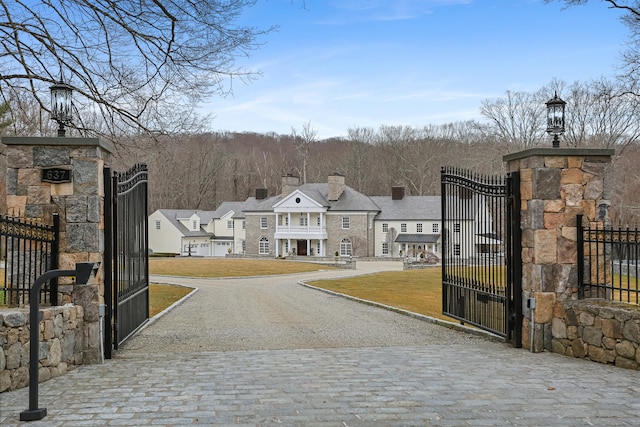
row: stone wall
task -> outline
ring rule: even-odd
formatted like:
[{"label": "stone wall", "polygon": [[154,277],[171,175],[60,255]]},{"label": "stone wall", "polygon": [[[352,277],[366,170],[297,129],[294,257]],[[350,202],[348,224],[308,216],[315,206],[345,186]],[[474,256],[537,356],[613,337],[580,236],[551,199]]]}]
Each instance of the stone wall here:
[{"label": "stone wall", "polygon": [[[84,311],[82,306],[67,305],[40,309],[42,317],[40,324],[39,365],[39,381],[42,382],[54,377],[64,374],[76,366],[84,363],[84,353],[83,349],[87,331],[84,327]],[[29,381],[29,356],[30,352],[29,333],[29,313],[27,309],[13,310],[0,310],[0,392],[18,389],[27,386]]]},{"label": "stone wall", "polygon": [[601,227],[608,222],[610,186],[609,180],[613,150],[597,149],[577,149],[539,148],[505,156],[508,172],[520,172],[522,249],[522,282],[523,300],[533,299],[536,303],[535,311],[525,310],[522,331],[523,345],[537,352],[551,349],[556,303],[578,298],[577,268],[577,215],[583,215],[586,222],[593,226]]},{"label": "stone wall", "polygon": [[[114,151],[110,144],[97,138],[54,138],[2,137],[2,143],[6,145],[7,171],[6,191],[7,211],[8,215],[32,218],[50,218],[54,212],[60,214],[59,259],[58,269],[73,270],[77,262],[91,262],[102,263],[104,252],[104,169]],[[76,286],[70,277],[60,277],[58,301],[65,306],[40,309],[45,315],[41,331],[41,365],[39,375],[40,380],[64,373],[74,365],[102,363],[99,308],[104,296],[104,265],[101,264],[96,275],[87,285]],[[12,314],[0,313],[0,345],[2,349],[0,361],[2,388],[6,386],[7,378],[11,379],[10,390],[28,385],[29,341],[27,313]],[[43,169],[59,168],[70,170],[70,180],[55,183],[43,178]],[[26,318],[22,324],[20,314]]]},{"label": "stone wall", "polygon": [[589,299],[576,301],[557,302],[552,327],[553,331],[552,350],[557,353],[573,357],[587,359],[597,362],[614,365],[619,367],[638,370],[640,363],[640,307],[608,300],[596,299]]}]

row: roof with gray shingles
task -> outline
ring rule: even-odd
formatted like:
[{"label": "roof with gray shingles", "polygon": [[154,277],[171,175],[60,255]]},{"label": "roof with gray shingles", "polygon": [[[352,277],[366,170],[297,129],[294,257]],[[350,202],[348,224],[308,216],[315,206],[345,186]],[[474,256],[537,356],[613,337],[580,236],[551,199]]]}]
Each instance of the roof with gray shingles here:
[{"label": "roof with gray shingles", "polygon": [[[297,187],[296,190],[301,192],[321,205],[327,208],[328,211],[371,211],[378,212],[380,209],[376,203],[369,197],[355,190],[348,186],[345,186],[344,192],[337,201],[328,201],[328,183],[308,183]],[[258,201],[254,204],[248,203],[245,212],[268,212],[273,211],[273,206],[284,198],[280,195]]]},{"label": "roof with gray shingles", "polygon": [[441,200],[440,196],[406,196],[402,199],[398,200],[394,200],[389,196],[372,196],[371,198],[374,203],[379,206],[380,212],[375,220],[441,220]]},{"label": "roof with gray shingles", "polygon": [[226,214],[231,211],[233,211],[235,215],[231,215],[234,219],[236,214],[244,209],[246,202],[238,201],[233,201],[231,202],[225,202],[221,203],[219,207],[213,212],[213,218],[216,219],[222,218]]},{"label": "roof with gray shingles", "polygon": [[213,211],[192,210],[176,209],[159,209],[158,211],[164,215],[171,224],[185,236],[190,237],[201,237],[212,236],[212,233],[207,232],[201,228],[198,230],[191,230],[184,226],[179,220],[182,219],[189,219],[195,212],[201,219],[201,224],[207,224],[213,217]]}]

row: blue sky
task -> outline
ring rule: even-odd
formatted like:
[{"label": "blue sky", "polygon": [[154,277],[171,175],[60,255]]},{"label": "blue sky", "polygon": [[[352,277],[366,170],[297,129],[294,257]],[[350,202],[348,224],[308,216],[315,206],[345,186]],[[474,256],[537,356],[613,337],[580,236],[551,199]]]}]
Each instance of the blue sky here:
[{"label": "blue sky", "polygon": [[607,8],[603,1],[591,0],[587,5],[565,9],[559,1],[547,4],[542,0],[307,0],[305,9],[300,0],[259,0],[256,6],[245,11],[241,23],[263,28],[276,24],[280,28],[262,39],[265,43],[248,58],[238,58],[238,65],[262,74],[248,85],[234,79],[232,96],[211,99],[202,110],[214,115],[212,130],[290,134],[292,127],[299,131],[308,121],[321,138],[346,135],[349,128],[388,125],[407,125],[416,127],[474,119],[482,120],[479,111],[482,100],[503,97],[506,91],[536,91],[556,77],[569,83],[614,76],[629,31],[619,20],[621,12]]}]

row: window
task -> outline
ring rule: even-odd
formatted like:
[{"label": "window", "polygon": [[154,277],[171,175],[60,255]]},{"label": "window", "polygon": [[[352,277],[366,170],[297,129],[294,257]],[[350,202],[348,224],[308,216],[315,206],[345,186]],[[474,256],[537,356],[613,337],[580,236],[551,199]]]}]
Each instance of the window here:
[{"label": "window", "polygon": [[286,216],[284,218],[284,225],[287,226],[289,225],[289,218],[290,217]]},{"label": "window", "polygon": [[260,220],[260,228],[263,229],[267,229],[268,227],[267,217],[261,217]]},{"label": "window", "polygon": [[432,225],[432,232],[435,233],[439,233],[439,224],[435,223],[433,224]]},{"label": "window", "polygon": [[228,220],[227,223],[227,229],[232,229],[234,228],[234,224],[233,220]]},{"label": "window", "polygon": [[192,223],[192,230],[197,230],[198,228],[198,222],[195,220],[193,220]]},{"label": "window", "polygon": [[341,241],[340,246],[340,256],[351,256],[352,254],[352,248],[350,240],[345,238]]},{"label": "window", "polygon": [[453,247],[453,252],[454,256],[459,257],[461,253],[460,246],[460,244],[454,244]]},{"label": "window", "polygon": [[321,225],[321,218],[319,215],[316,219],[316,225],[319,226]]},{"label": "window", "polygon": [[259,254],[269,254],[269,241],[266,237],[262,237],[259,242]]},{"label": "window", "polygon": [[460,233],[460,223],[454,223],[453,226],[453,231],[456,233]]},{"label": "window", "polygon": [[242,222],[242,230],[245,230],[246,228],[246,223],[244,219]]},{"label": "window", "polygon": [[161,228],[161,222],[162,221],[159,220],[155,221],[155,228],[156,230],[160,230]]},{"label": "window", "polygon": [[384,242],[386,243],[382,243],[382,254],[384,255],[388,255],[389,253],[389,247],[388,243]]},{"label": "window", "polygon": [[387,233],[389,228],[388,225],[388,223],[383,223],[382,226],[382,231],[383,233]]},{"label": "window", "polygon": [[349,229],[350,227],[350,217],[342,217],[342,229]]},{"label": "window", "polygon": [[286,240],[284,242],[284,250],[285,254],[288,254],[289,252],[289,242],[290,241]]},{"label": "window", "polygon": [[423,231],[423,225],[422,223],[418,223],[417,225],[416,223],[416,232],[418,233],[422,233]]},{"label": "window", "polygon": [[299,218],[299,222],[300,226],[305,226],[305,228],[308,224],[308,218],[306,214],[301,214]]},{"label": "window", "polygon": [[406,233],[407,231],[407,224],[405,223],[401,223],[401,232]]},{"label": "window", "polygon": [[244,240],[242,240],[242,253],[246,253],[246,241]]},{"label": "window", "polygon": [[316,254],[319,256],[323,255],[321,253],[321,245],[320,241],[318,241],[316,247]]}]

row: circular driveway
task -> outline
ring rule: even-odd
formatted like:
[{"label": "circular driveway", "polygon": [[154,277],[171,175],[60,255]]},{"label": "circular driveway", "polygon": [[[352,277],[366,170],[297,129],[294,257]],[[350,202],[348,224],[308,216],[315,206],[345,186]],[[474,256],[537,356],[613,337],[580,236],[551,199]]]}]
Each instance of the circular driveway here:
[{"label": "circular driveway", "polygon": [[280,276],[225,279],[200,279],[153,276],[151,282],[179,284],[197,287],[198,291],[184,302],[143,330],[123,346],[119,353],[218,351],[403,346],[436,344],[471,343],[482,339],[475,336],[447,329],[440,326],[300,286],[297,281],[340,277],[386,270],[401,270],[402,262],[359,262],[357,270],[333,270]]}]

